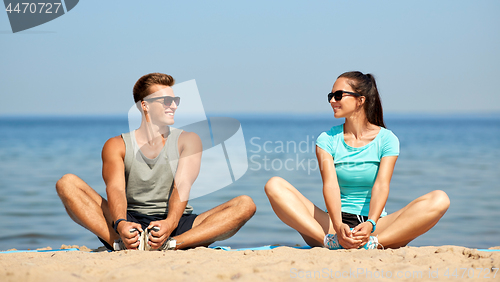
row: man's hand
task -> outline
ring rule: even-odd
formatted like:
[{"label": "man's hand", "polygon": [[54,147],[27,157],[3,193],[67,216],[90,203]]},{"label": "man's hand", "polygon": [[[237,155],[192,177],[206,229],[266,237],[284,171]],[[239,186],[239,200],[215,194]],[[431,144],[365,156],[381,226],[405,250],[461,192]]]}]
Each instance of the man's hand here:
[{"label": "man's hand", "polygon": [[362,242],[360,239],[354,237],[352,232],[347,224],[342,224],[337,235],[338,240],[340,245],[345,249],[349,249],[358,248]]},{"label": "man's hand", "polygon": [[[153,221],[149,223],[148,229],[150,229],[150,235],[148,239],[148,243],[151,247],[153,249],[157,249],[161,247],[171,234],[175,228],[175,227],[166,220],[162,220],[158,221]],[[156,226],[161,230],[155,232],[152,228]]]},{"label": "man's hand", "polygon": [[363,246],[368,242],[372,229],[372,224],[369,222],[364,222],[357,225],[352,231],[353,239],[361,241],[360,246],[359,244],[358,248]]},{"label": "man's hand", "polygon": [[[143,232],[141,225],[137,223],[126,221],[121,221],[118,225],[117,229],[121,238],[127,249],[137,249],[139,245],[140,241],[139,240],[139,234]],[[130,230],[134,228],[138,230],[131,233]]]}]

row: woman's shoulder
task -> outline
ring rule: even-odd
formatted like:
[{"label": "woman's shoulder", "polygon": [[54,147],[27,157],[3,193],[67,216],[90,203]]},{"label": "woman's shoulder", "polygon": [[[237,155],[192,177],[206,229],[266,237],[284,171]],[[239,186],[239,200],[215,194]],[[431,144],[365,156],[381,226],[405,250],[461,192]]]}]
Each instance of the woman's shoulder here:
[{"label": "woman's shoulder", "polygon": [[386,139],[388,138],[389,139],[398,139],[398,137],[390,130],[386,128],[382,127],[381,128],[380,133],[378,133],[382,135],[380,136]]},{"label": "woman's shoulder", "polygon": [[398,138],[391,130],[381,127],[381,130],[379,134],[381,135],[381,138],[379,138],[379,142],[383,145],[384,148],[398,148],[397,150],[399,153],[399,140]]},{"label": "woman's shoulder", "polygon": [[329,130],[321,133],[318,137],[316,141],[316,145],[321,148],[325,150],[331,154],[334,155],[335,149],[337,145],[340,141],[342,135],[339,134],[343,132],[343,125],[337,125],[339,126],[334,126]]},{"label": "woman's shoulder", "polygon": [[338,135],[342,133],[343,133],[343,124],[335,126],[334,126],[329,129],[329,130],[322,133],[323,134],[333,137]]}]

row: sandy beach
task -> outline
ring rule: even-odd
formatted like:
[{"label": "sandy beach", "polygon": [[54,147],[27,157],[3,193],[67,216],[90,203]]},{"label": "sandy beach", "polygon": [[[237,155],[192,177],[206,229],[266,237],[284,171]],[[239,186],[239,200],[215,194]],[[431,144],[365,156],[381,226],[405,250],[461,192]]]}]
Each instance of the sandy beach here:
[{"label": "sandy beach", "polygon": [[[0,253],[0,281],[142,281],[146,280],[155,281],[284,281],[343,278],[352,281],[390,281],[394,280],[421,281],[461,280],[474,277],[474,280],[499,281],[500,251],[487,252],[458,246],[441,246],[439,247],[407,247],[398,249],[376,250],[346,250],[332,251],[322,248],[316,248],[305,250],[288,247],[281,247],[270,250],[259,250],[229,251],[200,248],[183,251],[153,252],[134,251],[104,252],[93,252],[85,247],[79,247],[80,251],[56,252],[42,252]],[[63,246],[63,248],[79,246]]]}]

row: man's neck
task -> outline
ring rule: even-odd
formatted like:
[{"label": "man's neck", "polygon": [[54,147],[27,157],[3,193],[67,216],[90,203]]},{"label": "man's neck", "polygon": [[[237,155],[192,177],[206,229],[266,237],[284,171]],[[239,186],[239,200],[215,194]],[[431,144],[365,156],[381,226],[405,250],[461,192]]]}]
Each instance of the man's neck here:
[{"label": "man's neck", "polygon": [[143,120],[140,127],[135,131],[135,135],[138,143],[154,145],[161,141],[165,140],[168,136],[170,131],[170,127],[165,125],[166,126],[159,126],[150,122]]}]

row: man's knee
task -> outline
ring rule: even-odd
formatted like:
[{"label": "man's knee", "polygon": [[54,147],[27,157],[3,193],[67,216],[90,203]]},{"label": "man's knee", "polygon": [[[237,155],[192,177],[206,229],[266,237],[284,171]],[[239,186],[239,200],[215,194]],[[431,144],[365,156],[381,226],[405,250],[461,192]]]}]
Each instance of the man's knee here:
[{"label": "man's knee", "polygon": [[73,174],[67,174],[62,177],[56,182],[56,190],[58,194],[60,197],[66,192],[74,186],[77,180],[79,180],[78,176],[77,176]]},{"label": "man's knee", "polygon": [[242,195],[235,198],[238,208],[240,211],[244,211],[245,217],[250,218],[255,214],[256,210],[256,206],[252,198],[246,195]]}]

